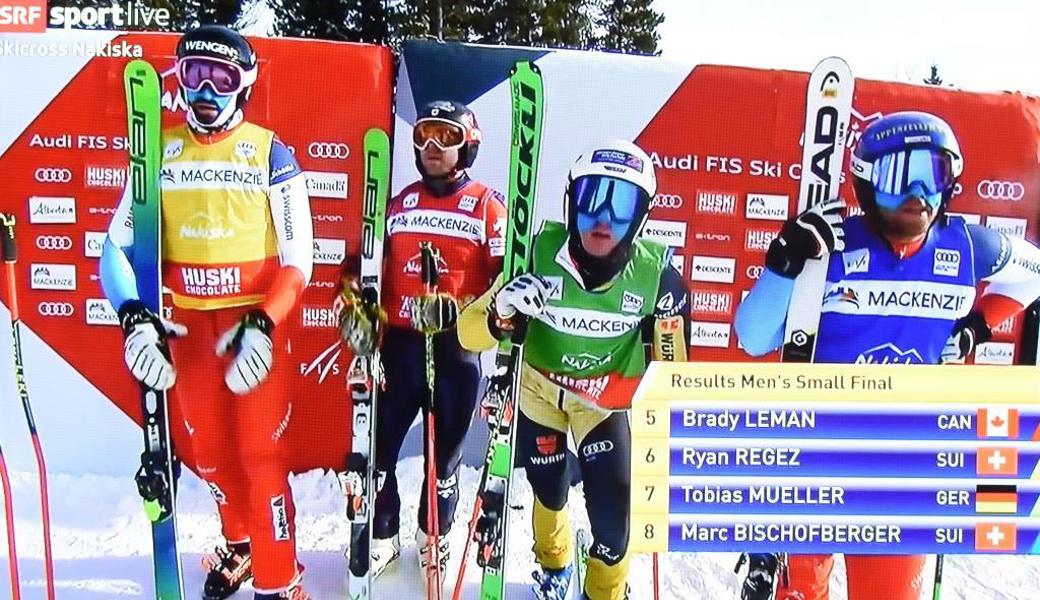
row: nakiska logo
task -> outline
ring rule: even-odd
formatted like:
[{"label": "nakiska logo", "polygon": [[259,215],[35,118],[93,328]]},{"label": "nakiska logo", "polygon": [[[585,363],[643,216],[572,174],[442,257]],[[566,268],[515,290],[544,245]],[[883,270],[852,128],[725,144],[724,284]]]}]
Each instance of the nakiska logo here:
[{"label": "nakiska logo", "polygon": [[577,371],[581,371],[602,366],[608,364],[612,358],[612,354],[609,353],[605,356],[598,356],[594,354],[585,352],[576,355],[572,354],[564,354],[561,358],[561,363],[565,366]]},{"label": "nakiska logo", "polygon": [[46,0],[4,0],[0,6],[0,33],[13,32],[23,32],[42,33],[46,31],[47,22],[44,16],[46,9]]},{"label": "nakiska logo", "polygon": [[[52,7],[49,12],[49,23],[51,27],[68,29],[79,28],[127,30],[162,29],[169,29],[171,16],[169,9],[144,6],[137,2],[126,1],[102,7]],[[189,46],[197,44],[213,44],[210,42],[189,42]],[[228,57],[233,59],[237,57],[237,53]]]},{"label": "nakiska logo", "polygon": [[76,289],[76,266],[64,264],[31,264],[31,289],[62,290],[70,291]]},{"label": "nakiska logo", "polygon": [[39,224],[76,223],[76,208],[75,199],[70,197],[42,197],[34,196],[29,198],[29,205],[30,223]]},{"label": "nakiska logo", "polygon": [[915,349],[903,350],[891,343],[886,343],[864,351],[857,356],[855,364],[921,364],[924,362],[919,352]]},{"label": "nakiska logo", "polygon": [[203,52],[220,55],[232,61],[240,61],[241,59],[238,51],[233,47],[218,42],[203,40],[192,40],[185,43],[185,48],[190,52]]},{"label": "nakiska logo", "polygon": [[717,315],[727,315],[731,314],[732,306],[732,294],[728,292],[705,292],[697,291],[692,294],[692,312],[699,313]]},{"label": "nakiska logo", "polygon": [[233,238],[236,235],[234,229],[226,226],[220,218],[211,216],[205,213],[199,212],[194,215],[185,223],[180,228],[179,235],[182,239],[205,240],[221,240]]},{"label": "nakiska logo", "polygon": [[784,195],[754,194],[748,194],[746,199],[745,214],[746,218],[750,219],[783,221],[787,220],[788,215],[789,197]]},{"label": "nakiska logo", "polygon": [[345,259],[346,245],[345,240],[315,238],[313,242],[313,259],[316,264],[338,265]]},{"label": "nakiska logo", "polygon": [[737,194],[724,193],[708,191],[699,191],[697,195],[697,212],[716,214],[734,214]]}]

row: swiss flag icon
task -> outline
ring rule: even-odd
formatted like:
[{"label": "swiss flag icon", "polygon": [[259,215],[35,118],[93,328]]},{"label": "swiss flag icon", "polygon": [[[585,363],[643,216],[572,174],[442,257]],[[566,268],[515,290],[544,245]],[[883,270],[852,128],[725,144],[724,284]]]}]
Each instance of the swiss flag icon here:
[{"label": "swiss flag icon", "polygon": [[976,471],[977,475],[990,475],[1017,476],[1018,470],[1018,453],[1016,448],[979,448],[976,454]]},{"label": "swiss flag icon", "polygon": [[977,432],[978,438],[992,438],[1017,439],[1019,435],[1019,410],[1006,407],[990,407],[977,410]]}]

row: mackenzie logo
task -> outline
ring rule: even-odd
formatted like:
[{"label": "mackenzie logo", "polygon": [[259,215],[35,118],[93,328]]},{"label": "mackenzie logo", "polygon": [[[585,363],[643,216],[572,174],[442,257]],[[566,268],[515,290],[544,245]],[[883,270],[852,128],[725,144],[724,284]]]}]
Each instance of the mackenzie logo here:
[{"label": "mackenzie logo", "polygon": [[118,326],[119,324],[117,313],[107,299],[92,298],[86,300],[86,323],[92,325],[103,325]]},{"label": "mackenzie logo", "polygon": [[745,216],[750,219],[786,221],[788,214],[789,197],[784,195],[756,194],[747,194]]},{"label": "mackenzie logo", "polygon": [[71,291],[76,289],[76,266],[65,264],[31,264],[31,279],[30,288],[35,289],[42,289]]}]

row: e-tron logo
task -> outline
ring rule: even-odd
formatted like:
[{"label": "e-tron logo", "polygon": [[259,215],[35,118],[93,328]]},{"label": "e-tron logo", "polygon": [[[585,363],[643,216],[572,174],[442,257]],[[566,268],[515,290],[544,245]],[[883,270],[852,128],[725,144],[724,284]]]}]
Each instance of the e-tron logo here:
[{"label": "e-tron logo", "polygon": [[72,247],[72,239],[67,236],[55,236],[41,235],[36,238],[35,244],[37,248],[41,250],[70,250]]},{"label": "e-tron logo", "polygon": [[74,315],[74,308],[71,303],[63,302],[42,302],[38,304],[38,311],[41,316],[54,317],[68,317]]},{"label": "e-tron logo", "polygon": [[68,183],[72,181],[72,170],[65,168],[36,168],[34,175],[35,180],[40,183]]},{"label": "e-tron logo", "polygon": [[345,159],[351,154],[348,145],[344,143],[320,142],[313,142],[308,145],[308,154],[311,158],[324,159],[332,159],[341,160]]},{"label": "e-tron logo", "polygon": [[1002,200],[1019,201],[1024,197],[1025,191],[1024,185],[1019,182],[988,180],[979,181],[977,188],[977,192],[980,198],[987,200]]},{"label": "e-tron logo", "polygon": [[682,196],[675,194],[656,194],[651,203],[651,208],[678,208],[682,207],[684,203],[684,199]]}]

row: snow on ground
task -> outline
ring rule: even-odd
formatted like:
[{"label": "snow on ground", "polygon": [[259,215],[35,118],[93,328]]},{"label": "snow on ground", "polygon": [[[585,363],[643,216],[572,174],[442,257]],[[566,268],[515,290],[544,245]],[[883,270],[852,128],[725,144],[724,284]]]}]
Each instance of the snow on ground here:
[{"label": "snow on ground", "polygon": [[[149,528],[131,477],[57,475],[50,477],[56,579],[59,600],[115,600],[152,597]],[[301,560],[306,566],[305,583],[316,600],[346,599],[342,550],[348,531],[337,481],[332,475],[313,472],[292,478],[297,507],[297,533]],[[948,557],[945,572],[943,600],[1024,600],[1037,597],[1040,561],[1032,557]],[[662,599],[738,599],[735,554],[674,554],[662,558]],[[201,555],[219,543],[219,528],[214,505],[204,485],[191,475],[182,480],[179,502],[181,548],[183,553],[187,598],[197,598],[203,577],[199,565]],[[44,599],[42,533],[38,518],[36,477],[31,473],[12,473],[23,598],[29,600]],[[421,597],[421,576],[416,561],[412,535],[417,521],[414,509],[402,514],[402,557],[395,569],[376,581],[376,599],[402,600]],[[508,555],[509,599],[528,600],[532,562],[529,511],[515,511]],[[448,584],[453,586],[478,478],[478,470],[465,466],[459,477],[463,497],[451,536],[455,557],[449,568]],[[399,477],[405,499],[417,498],[421,479],[421,459],[414,457],[401,461]],[[649,557],[637,556],[632,569],[633,600],[651,600]],[[6,542],[0,545],[0,598],[8,598]],[[529,508],[532,493],[518,471],[514,502]],[[467,569],[465,598],[476,598],[479,572],[472,560]],[[571,504],[574,521],[587,525],[580,492],[574,491]],[[843,565],[837,562],[833,600],[845,600]],[[247,589],[234,598],[249,600]],[[930,568],[926,597],[931,599]]]}]

